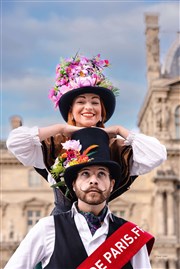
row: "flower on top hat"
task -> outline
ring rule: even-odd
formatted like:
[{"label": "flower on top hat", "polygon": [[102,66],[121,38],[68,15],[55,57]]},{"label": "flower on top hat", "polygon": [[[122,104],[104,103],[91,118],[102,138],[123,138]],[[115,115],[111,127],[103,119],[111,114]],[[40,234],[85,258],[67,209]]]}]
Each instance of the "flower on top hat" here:
[{"label": "flower on top hat", "polygon": [[[82,152],[82,155],[80,152],[82,148],[81,144],[80,144],[79,140],[69,140],[64,143],[61,143],[63,147],[64,151],[64,152],[57,157],[54,164],[51,168],[50,171],[54,178],[57,179],[63,177],[63,175],[65,171],[68,167],[73,166],[79,164],[86,163],[94,159],[89,157],[96,152],[89,152],[93,149],[98,147],[98,145],[92,145],[90,146]],[[62,185],[60,184],[63,184],[61,182],[54,185],[55,186],[59,186],[58,184]]]},{"label": "flower on top hat", "polygon": [[76,53],[75,57],[65,59],[61,59],[60,64],[57,65],[56,70],[56,80],[55,85],[50,91],[48,97],[54,102],[55,108],[57,107],[60,99],[62,95],[71,90],[87,86],[97,86],[106,88],[116,93],[118,89],[112,85],[112,83],[107,79],[103,73],[104,68],[108,67],[110,65],[108,60],[104,59],[104,60],[100,58],[100,54],[99,54],[91,59],[81,55],[77,54]]}]

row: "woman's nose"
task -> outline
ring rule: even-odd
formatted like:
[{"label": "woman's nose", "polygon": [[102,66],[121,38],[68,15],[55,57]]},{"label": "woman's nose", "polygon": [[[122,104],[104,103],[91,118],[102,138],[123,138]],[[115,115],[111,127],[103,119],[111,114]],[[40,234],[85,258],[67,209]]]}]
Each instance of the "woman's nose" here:
[{"label": "woman's nose", "polygon": [[87,102],[85,105],[85,109],[90,110],[92,109],[92,104]]}]

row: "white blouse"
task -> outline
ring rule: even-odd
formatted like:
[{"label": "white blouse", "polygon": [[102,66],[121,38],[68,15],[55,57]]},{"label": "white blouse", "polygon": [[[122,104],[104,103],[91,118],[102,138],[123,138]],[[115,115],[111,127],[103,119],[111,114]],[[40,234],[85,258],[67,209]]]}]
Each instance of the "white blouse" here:
[{"label": "white blouse", "polygon": [[[30,231],[26,236],[11,258],[7,264],[4,269],[33,269],[41,260],[43,269],[49,262],[54,250],[55,238],[54,220],[53,216],[49,216],[39,220],[39,221]],[[111,218],[111,213],[109,209],[102,225],[95,233],[92,237],[92,235],[85,219],[77,210],[73,203],[72,210],[72,217],[74,216],[75,223],[81,237],[84,246],[88,256],[98,248],[105,240],[107,236],[109,227],[109,218]],[[151,269],[148,253],[146,245],[145,245],[131,258],[131,263],[134,269]],[[58,251],[61,252],[61,250]]]},{"label": "white blouse", "polygon": [[[131,175],[141,175],[149,172],[153,169],[161,164],[167,158],[167,154],[165,146],[160,143],[156,138],[148,136],[141,134],[130,133],[127,138],[124,142],[125,145],[131,145],[133,150],[133,161],[131,169]],[[7,147],[23,165],[28,166],[33,166],[37,168],[46,169],[43,159],[43,155],[42,151],[41,144],[39,137],[39,130],[37,126],[31,128],[23,126],[15,129],[11,131],[7,140]],[[51,184],[55,182],[49,173],[48,180]]]}]

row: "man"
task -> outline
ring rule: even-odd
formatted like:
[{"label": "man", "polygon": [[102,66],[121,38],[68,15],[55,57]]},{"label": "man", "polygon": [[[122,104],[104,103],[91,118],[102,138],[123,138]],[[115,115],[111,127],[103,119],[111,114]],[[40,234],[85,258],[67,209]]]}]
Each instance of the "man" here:
[{"label": "man", "polygon": [[84,128],[74,133],[71,140],[63,143],[65,152],[58,157],[55,163],[52,167],[52,172],[57,178],[63,174],[65,182],[71,195],[75,201],[70,211],[53,216],[49,216],[42,219],[31,229],[7,264],[4,269],[29,269],[34,268],[37,263],[41,261],[43,268],[49,269],[114,269],[118,268],[129,269],[146,269],[151,268],[148,256],[148,250],[150,253],[154,239],[152,236],[141,229],[137,226],[113,215],[108,208],[108,202],[121,185],[121,168],[119,164],[110,160],[109,143],[108,135],[101,129],[97,128]]}]

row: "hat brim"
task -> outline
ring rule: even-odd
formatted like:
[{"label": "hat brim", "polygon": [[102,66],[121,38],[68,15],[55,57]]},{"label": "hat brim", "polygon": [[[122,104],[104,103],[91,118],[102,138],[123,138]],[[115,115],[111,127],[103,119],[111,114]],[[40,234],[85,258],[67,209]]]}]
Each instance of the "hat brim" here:
[{"label": "hat brim", "polygon": [[87,86],[85,87],[83,87],[71,90],[62,95],[59,102],[59,109],[62,116],[65,121],[67,122],[68,118],[68,113],[73,102],[73,101],[78,95],[86,93],[93,93],[98,95],[101,99],[103,103],[106,110],[106,118],[105,122],[109,120],[110,119],[114,112],[116,103],[115,96],[112,91],[108,89],[103,87]]},{"label": "hat brim", "polygon": [[115,180],[115,184],[113,190],[113,192],[117,190],[120,185],[121,181],[121,171],[120,167],[116,162],[112,161],[106,161],[108,162],[102,161],[94,161],[96,162],[90,161],[92,162],[84,163],[72,166],[67,168],[64,174],[64,179],[67,186],[70,192],[73,197],[76,197],[74,190],[73,192],[73,188],[72,184],[75,179],[76,181],[77,176],[79,172],[82,168],[96,165],[99,166],[103,166],[108,168],[110,172],[111,178]]}]

